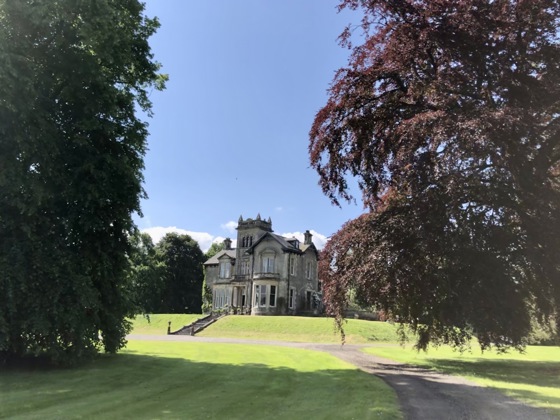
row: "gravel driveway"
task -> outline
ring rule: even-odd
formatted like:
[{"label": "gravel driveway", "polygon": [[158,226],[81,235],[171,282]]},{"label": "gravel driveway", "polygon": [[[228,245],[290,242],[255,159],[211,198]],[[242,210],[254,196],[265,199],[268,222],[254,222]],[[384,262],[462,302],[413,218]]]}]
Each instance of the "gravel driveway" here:
[{"label": "gravel driveway", "polygon": [[301,348],[325,352],[354,365],[364,371],[380,377],[396,391],[401,407],[406,419],[415,420],[481,419],[504,420],[526,419],[535,420],[557,419],[543,410],[527,406],[492,389],[483,387],[461,378],[437,373],[425,369],[403,365],[393,361],[364,353],[359,348],[376,346],[371,344],[363,345],[349,345],[283,342],[277,341],[263,341],[223,338],[194,337],[177,335],[133,335],[127,337],[132,340],[170,341],[235,343],[239,344],[272,345]]}]

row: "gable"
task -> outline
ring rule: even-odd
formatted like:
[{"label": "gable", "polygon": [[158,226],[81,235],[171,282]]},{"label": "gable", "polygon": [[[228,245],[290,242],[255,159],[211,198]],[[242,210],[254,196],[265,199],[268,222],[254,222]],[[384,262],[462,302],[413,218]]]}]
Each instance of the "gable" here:
[{"label": "gable", "polygon": [[222,250],[212,257],[205,262],[204,265],[218,265],[221,259],[224,257],[228,258],[234,261],[235,261],[235,250]]}]

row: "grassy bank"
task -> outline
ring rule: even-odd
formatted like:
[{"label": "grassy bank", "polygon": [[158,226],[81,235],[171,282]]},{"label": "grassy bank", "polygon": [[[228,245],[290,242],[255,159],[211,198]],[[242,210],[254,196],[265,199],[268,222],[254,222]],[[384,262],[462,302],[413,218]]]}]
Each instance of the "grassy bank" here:
[{"label": "grassy bank", "polygon": [[0,374],[0,418],[25,419],[31,418],[52,419],[83,418],[94,419],[117,418],[121,419],[190,418],[231,419],[264,418],[292,419],[297,418],[332,418],[389,419],[400,418],[394,392],[378,379],[326,354],[298,349],[291,349],[269,346],[257,346],[226,344],[131,341],[122,354],[100,357],[86,366],[71,370],[36,371],[30,372],[10,371]]},{"label": "grassy bank", "polygon": [[[282,316],[268,317],[234,316],[227,316],[217,322],[207,329],[198,334],[199,336],[216,337],[242,338],[302,342],[336,343],[341,341],[340,334],[335,330],[334,321],[330,318],[319,317],[315,318]],[[388,323],[349,319],[344,325],[347,343],[390,342],[397,342],[396,326]]]},{"label": "grassy bank", "polygon": [[149,315],[139,315],[132,319],[133,329],[133,333],[138,334],[148,334],[163,335],[167,334],[168,322],[171,321],[171,327],[172,331],[178,330],[182,327],[191,323],[204,316],[200,314],[151,314]]},{"label": "grassy bank", "polygon": [[471,353],[462,353],[455,352],[449,347],[444,346],[439,348],[431,348],[427,353],[417,352],[411,349],[395,348],[367,348],[366,352],[405,363],[427,367],[439,371],[464,377],[483,385],[495,388],[507,395],[518,399],[532,405],[549,409],[555,415],[560,417],[560,347],[529,346],[525,354],[514,352],[506,354],[498,354],[491,352],[481,353],[479,348],[473,348]]}]

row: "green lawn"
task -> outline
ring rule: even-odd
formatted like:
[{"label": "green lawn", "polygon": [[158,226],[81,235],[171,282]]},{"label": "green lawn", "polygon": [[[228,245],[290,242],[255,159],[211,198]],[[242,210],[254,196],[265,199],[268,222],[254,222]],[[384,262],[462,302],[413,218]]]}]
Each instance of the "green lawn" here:
[{"label": "green lawn", "polygon": [[175,331],[191,323],[204,316],[200,314],[150,314],[149,318],[143,315],[139,315],[132,319],[133,327],[133,333],[138,334],[148,334],[163,335],[167,334],[168,321],[171,321],[171,330]]},{"label": "green lawn", "polygon": [[525,354],[514,352],[503,354],[488,352],[481,353],[479,348],[472,349],[472,353],[462,353],[454,352],[450,347],[445,346],[430,350],[426,353],[399,347],[391,348],[366,348],[365,352],[410,364],[424,366],[447,373],[464,377],[483,385],[493,387],[510,396],[526,402],[531,405],[547,408],[555,415],[560,417],[560,347],[528,346]]},{"label": "green lawn", "polygon": [[[341,341],[340,335],[335,329],[333,319],[322,317],[301,317],[279,316],[270,317],[240,316],[228,316],[219,320],[215,324],[196,335],[206,337],[223,337],[302,342],[336,343]],[[344,324],[347,343],[390,342],[398,342],[398,337],[396,331],[397,327],[389,323],[350,319]]]},{"label": "green lawn", "polygon": [[7,371],[0,374],[0,418],[25,419],[57,419],[76,418],[99,419],[202,419],[237,419],[260,418],[297,419],[303,418],[322,419],[394,419],[400,417],[394,392],[379,379],[324,353],[282,347],[200,343],[131,341],[122,354],[101,356],[86,366],[70,370]]}]

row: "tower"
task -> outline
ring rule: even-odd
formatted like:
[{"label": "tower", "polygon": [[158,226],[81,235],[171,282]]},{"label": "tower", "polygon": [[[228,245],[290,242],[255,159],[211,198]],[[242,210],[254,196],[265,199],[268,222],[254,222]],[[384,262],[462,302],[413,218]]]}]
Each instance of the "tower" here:
[{"label": "tower", "polygon": [[250,218],[244,220],[242,216],[239,218],[237,230],[237,249],[242,249],[243,252],[250,247],[263,235],[268,232],[273,232],[272,227],[272,223],[270,218],[266,221],[261,219],[260,213],[258,214],[255,220]]}]

